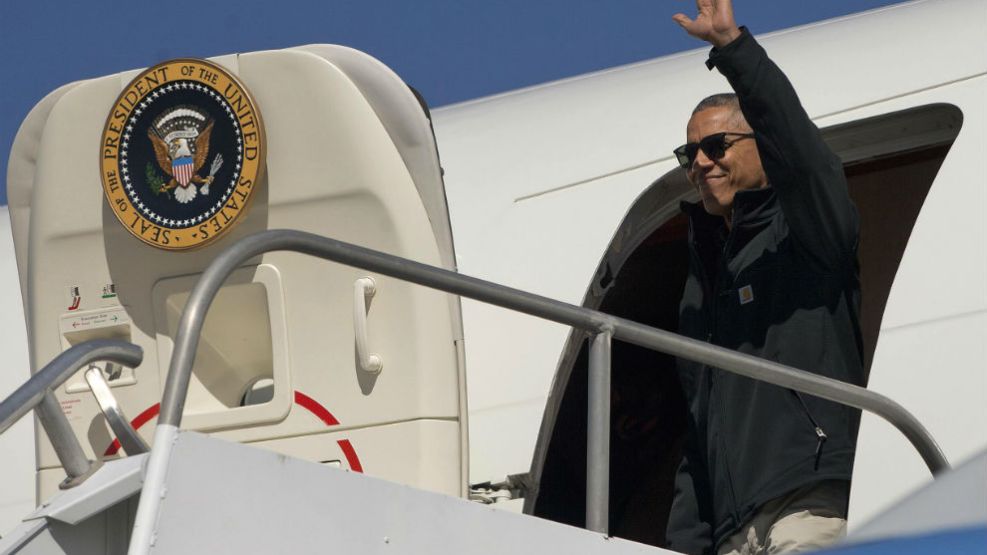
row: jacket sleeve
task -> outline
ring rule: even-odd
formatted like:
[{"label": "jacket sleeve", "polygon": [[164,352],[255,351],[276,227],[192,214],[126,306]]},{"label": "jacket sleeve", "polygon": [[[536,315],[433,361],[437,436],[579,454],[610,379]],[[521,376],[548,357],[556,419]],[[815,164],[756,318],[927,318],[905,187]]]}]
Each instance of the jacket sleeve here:
[{"label": "jacket sleeve", "polygon": [[714,48],[707,63],[709,68],[716,67],[727,79],[738,96],[743,113],[754,131],[763,166],[770,184],[775,190],[791,232],[810,257],[829,271],[845,269],[847,262],[853,260],[859,231],[858,214],[850,198],[841,160],[824,142],[820,133],[803,108],[791,83],[746,28],[741,28],[742,35],[723,48]]},{"label": "jacket sleeve", "polygon": [[666,531],[666,547],[671,550],[691,555],[712,553],[712,528],[708,517],[696,489],[697,484],[693,477],[687,455],[681,460],[675,479],[675,491]]}]

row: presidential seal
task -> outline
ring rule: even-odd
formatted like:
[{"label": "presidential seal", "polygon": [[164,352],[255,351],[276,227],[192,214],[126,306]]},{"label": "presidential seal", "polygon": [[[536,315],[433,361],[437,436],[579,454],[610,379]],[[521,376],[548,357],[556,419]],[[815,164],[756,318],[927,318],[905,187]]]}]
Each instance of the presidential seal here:
[{"label": "presidential seal", "polygon": [[220,66],[204,60],[180,59],[162,63],[147,70],[130,82],[114,103],[105,125],[100,146],[100,167],[103,189],[112,212],[128,231],[144,242],[161,249],[184,250],[201,246],[219,238],[239,220],[249,205],[263,168],[265,152],[263,127],[257,107],[241,83]]}]

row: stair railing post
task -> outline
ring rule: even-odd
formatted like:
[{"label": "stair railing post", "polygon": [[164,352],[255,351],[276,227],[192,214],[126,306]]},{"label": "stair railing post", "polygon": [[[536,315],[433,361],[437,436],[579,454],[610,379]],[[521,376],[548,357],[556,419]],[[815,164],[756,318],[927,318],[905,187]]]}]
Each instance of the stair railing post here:
[{"label": "stair railing post", "polygon": [[586,529],[608,535],[609,500],[610,426],[611,347],[612,333],[609,329],[591,337],[589,348],[588,392],[587,453],[587,468]]}]

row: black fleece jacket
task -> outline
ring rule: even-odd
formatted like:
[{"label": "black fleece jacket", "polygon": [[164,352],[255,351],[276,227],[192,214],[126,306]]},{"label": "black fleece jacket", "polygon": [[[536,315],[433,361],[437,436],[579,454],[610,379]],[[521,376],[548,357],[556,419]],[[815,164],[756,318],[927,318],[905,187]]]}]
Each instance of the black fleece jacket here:
[{"label": "black fleece jacket", "polygon": [[[825,143],[803,109],[789,81],[745,28],[740,37],[725,47],[713,49],[707,65],[719,69],[739,96],[741,108],[754,133],[769,187],[736,193],[729,232],[722,218],[708,215],[700,205],[682,205],[690,220],[690,268],[680,307],[680,332],[687,336],[857,385],[863,385],[862,346],[859,324],[858,214],[849,197],[841,161]],[[826,479],[850,480],[859,418],[856,409],[680,359],[679,376],[689,406],[690,430],[685,456],[676,479],[676,494],[667,530],[668,547],[685,553],[708,553],[735,532],[766,502],[807,484]]]}]

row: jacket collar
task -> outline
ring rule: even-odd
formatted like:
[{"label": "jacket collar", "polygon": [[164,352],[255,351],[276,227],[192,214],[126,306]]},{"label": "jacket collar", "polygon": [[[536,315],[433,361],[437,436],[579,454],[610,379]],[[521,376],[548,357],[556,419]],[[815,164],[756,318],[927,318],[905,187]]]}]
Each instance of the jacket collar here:
[{"label": "jacket collar", "polygon": [[[774,218],[780,210],[774,189],[769,186],[763,188],[738,191],[734,196],[733,217],[733,229],[743,229],[760,226]],[[681,210],[688,216],[693,232],[700,235],[717,232],[726,227],[723,218],[711,215],[706,212],[700,201],[692,203],[683,201],[680,205]]]}]

